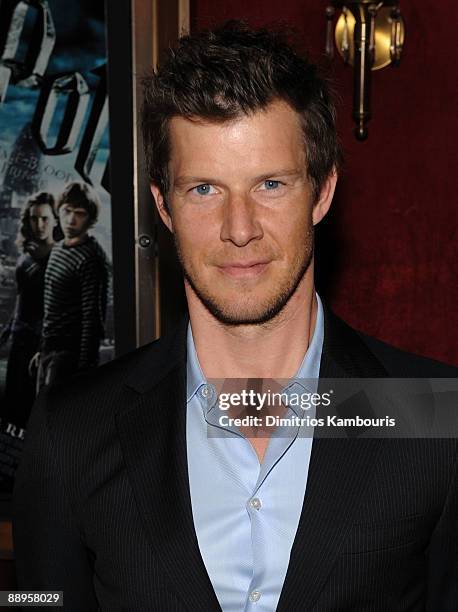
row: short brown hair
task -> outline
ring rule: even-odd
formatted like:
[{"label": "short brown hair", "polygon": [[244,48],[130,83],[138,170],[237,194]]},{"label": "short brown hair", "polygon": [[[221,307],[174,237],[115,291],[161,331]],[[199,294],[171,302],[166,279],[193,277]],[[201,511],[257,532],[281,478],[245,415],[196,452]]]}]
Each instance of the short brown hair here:
[{"label": "short brown hair", "polygon": [[100,201],[98,196],[94,189],[85,182],[75,181],[66,185],[65,189],[59,197],[56,203],[56,211],[58,212],[60,207],[65,203],[69,204],[75,207],[80,207],[85,209],[89,215],[89,222],[91,226],[97,222],[100,211]]},{"label": "short brown hair", "polygon": [[285,100],[299,114],[304,138],[308,174],[317,199],[324,182],[331,172],[340,165],[341,157],[335,126],[336,112],[328,84],[319,74],[316,67],[298,54],[288,41],[286,31],[271,31],[264,28],[251,29],[242,21],[229,21],[216,30],[180,37],[176,50],[171,48],[157,70],[143,79],[144,98],[142,112],[143,135],[149,180],[158,186],[165,199],[169,190],[168,167],[170,151],[168,129],[169,120],[174,116],[197,117],[215,121],[223,121],[264,108],[275,99]]}]

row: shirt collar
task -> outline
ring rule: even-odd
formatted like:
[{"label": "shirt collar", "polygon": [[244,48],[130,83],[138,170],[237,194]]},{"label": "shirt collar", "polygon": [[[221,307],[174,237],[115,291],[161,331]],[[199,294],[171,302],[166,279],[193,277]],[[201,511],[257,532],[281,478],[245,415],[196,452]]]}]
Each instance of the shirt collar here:
[{"label": "shirt collar", "polygon": [[324,338],[324,321],[323,306],[319,295],[315,293],[317,300],[317,313],[314,331],[311,341],[297,372],[291,381],[299,382],[303,379],[318,379]]},{"label": "shirt collar", "polygon": [[[319,372],[324,338],[324,318],[322,302],[318,294],[316,292],[317,303],[318,307],[315,327],[312,339],[296,374],[284,390],[288,393],[296,392],[300,389],[316,392],[316,382],[319,376]],[[207,384],[198,359],[192,333],[191,325],[189,322],[187,333],[187,402],[189,402],[202,386]],[[308,380],[315,380],[314,389],[308,389],[304,384]]]},{"label": "shirt collar", "polygon": [[197,392],[201,386],[205,385],[207,382],[203,373],[198,359],[192,333],[191,324],[189,321],[187,332],[187,402],[189,402]]}]

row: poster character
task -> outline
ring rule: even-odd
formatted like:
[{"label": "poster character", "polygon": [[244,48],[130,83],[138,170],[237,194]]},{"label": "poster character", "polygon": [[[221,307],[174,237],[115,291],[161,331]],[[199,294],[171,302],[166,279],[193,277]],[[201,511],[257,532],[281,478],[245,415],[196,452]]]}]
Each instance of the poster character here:
[{"label": "poster character", "polygon": [[3,421],[25,428],[29,413],[35,397],[36,371],[31,365],[32,358],[39,348],[42,326],[45,271],[58,229],[57,215],[54,209],[54,196],[47,192],[41,192],[32,196],[26,203],[22,211],[18,238],[16,243],[22,253],[17,261],[16,272],[17,295],[13,314],[2,335],[2,341],[11,340],[11,345],[8,361],[4,396],[1,415]]},{"label": "poster character", "polygon": [[56,202],[56,209],[64,237],[53,249],[48,264],[45,276],[43,329],[39,373],[39,387],[52,384],[68,377],[76,372],[92,368],[98,365],[100,342],[104,336],[109,268],[107,256],[95,237],[89,234],[90,229],[97,223],[100,207],[99,199],[94,189],[84,182],[73,182],[68,184]]}]

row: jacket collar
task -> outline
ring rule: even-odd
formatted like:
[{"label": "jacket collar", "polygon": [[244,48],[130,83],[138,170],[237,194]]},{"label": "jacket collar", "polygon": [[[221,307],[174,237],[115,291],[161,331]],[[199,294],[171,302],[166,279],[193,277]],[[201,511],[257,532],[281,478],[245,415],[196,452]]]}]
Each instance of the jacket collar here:
[{"label": "jacket collar", "polygon": [[366,345],[359,334],[336,315],[325,304],[324,309],[325,328],[323,349],[320,370],[320,378],[343,377],[368,378],[385,377],[389,374]]},{"label": "jacket collar", "polygon": [[130,388],[140,394],[146,393],[156,387],[163,380],[167,377],[169,373],[177,367],[186,364],[186,335],[189,318],[186,314],[179,321],[177,326],[171,333],[156,341],[148,344],[139,349],[133,354],[136,358],[131,368],[131,372],[127,376],[124,383]]}]

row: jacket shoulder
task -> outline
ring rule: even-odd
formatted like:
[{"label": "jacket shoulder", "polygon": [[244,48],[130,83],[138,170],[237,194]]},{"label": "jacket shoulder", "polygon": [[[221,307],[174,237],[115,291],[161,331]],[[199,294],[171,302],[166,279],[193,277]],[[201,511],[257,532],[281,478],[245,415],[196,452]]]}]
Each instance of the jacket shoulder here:
[{"label": "jacket shoulder", "polygon": [[355,330],[357,334],[363,342],[372,353],[382,364],[390,376],[402,378],[408,377],[415,378],[453,378],[458,377],[458,367],[406,351],[384,342],[376,338]]}]

